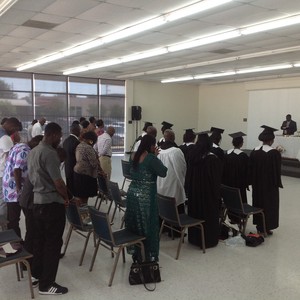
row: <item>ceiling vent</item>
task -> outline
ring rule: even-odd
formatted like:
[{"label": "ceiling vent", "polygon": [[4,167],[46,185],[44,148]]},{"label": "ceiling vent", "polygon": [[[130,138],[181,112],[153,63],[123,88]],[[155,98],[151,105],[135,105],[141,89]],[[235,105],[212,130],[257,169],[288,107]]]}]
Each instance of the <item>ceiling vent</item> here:
[{"label": "ceiling vent", "polygon": [[60,24],[45,22],[41,21],[29,20],[22,24],[22,26],[23,26],[35,28],[41,29],[45,29],[49,30],[55,27]]}]

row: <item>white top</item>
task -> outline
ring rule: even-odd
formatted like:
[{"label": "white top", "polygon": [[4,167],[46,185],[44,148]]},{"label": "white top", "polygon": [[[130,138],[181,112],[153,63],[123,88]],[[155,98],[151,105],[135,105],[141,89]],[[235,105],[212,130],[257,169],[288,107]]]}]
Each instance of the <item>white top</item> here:
[{"label": "white top", "polygon": [[102,156],[112,156],[112,140],[111,136],[107,133],[106,132],[99,136],[98,137],[97,142],[94,147],[94,148],[97,152],[99,157]]},{"label": "white top", "polygon": [[[13,146],[13,142],[10,136],[6,135],[3,135],[0,139],[0,176],[2,179],[4,170],[7,157],[10,150]],[[2,187],[1,188],[2,190]]]},{"label": "white top", "polygon": [[165,150],[160,150],[158,157],[168,169],[166,178],[158,177],[157,180],[157,192],[162,195],[170,197],[175,197],[177,206],[180,204],[185,202],[186,198],[184,187],[185,178],[186,172],[186,163],[183,152],[179,148],[173,147]]},{"label": "white top", "polygon": [[[136,152],[137,151],[139,146],[141,142],[141,140],[140,140],[136,141],[136,143],[134,145],[133,151]],[[141,136],[143,137],[144,136],[148,133],[144,132],[142,132]]]},{"label": "white top", "polygon": [[38,136],[36,135],[41,135],[43,134],[43,130],[42,125],[38,122],[34,124],[32,128],[31,135],[33,137]]}]

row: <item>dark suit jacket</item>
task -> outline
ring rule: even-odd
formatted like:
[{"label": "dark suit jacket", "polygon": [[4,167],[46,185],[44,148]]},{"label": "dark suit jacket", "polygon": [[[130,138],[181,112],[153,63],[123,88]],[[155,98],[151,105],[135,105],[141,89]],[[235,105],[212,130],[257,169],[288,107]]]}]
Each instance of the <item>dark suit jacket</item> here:
[{"label": "dark suit jacket", "polygon": [[[289,135],[295,134],[294,133],[296,130],[297,132],[297,125],[295,121],[291,120],[288,128],[285,129],[286,130],[286,134]],[[285,130],[283,129],[287,126],[287,121],[284,121],[282,124],[281,129]]]},{"label": "dark suit jacket", "polygon": [[73,192],[73,176],[74,172],[73,169],[76,163],[76,161],[75,152],[76,148],[80,142],[79,141],[75,136],[71,135],[67,137],[63,143],[63,148],[65,149],[66,153],[65,168],[65,172],[67,185],[70,191]]}]

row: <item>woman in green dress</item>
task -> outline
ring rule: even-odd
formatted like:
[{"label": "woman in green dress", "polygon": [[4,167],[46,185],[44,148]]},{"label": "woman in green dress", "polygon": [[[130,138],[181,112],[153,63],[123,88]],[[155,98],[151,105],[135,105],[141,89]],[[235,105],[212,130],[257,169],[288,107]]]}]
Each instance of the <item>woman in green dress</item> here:
[{"label": "woman in green dress", "polygon": [[[125,227],[132,232],[147,237],[144,241],[145,251],[145,261],[158,261],[159,249],[159,221],[158,206],[156,197],[157,191],[156,182],[157,176],[165,177],[167,173],[167,169],[157,157],[158,153],[158,149],[156,147],[156,141],[154,137],[146,134],[142,139],[139,147],[137,151],[130,160],[131,164],[131,170],[132,180],[127,193],[127,205],[125,217]],[[134,261],[141,261],[141,257],[140,248],[136,246],[128,247],[128,253],[132,255]]]}]

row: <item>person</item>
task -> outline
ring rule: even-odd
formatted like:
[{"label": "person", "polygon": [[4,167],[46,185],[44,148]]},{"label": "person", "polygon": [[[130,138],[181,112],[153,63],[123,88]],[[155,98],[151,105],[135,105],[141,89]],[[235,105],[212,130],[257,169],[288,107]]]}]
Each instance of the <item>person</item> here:
[{"label": "person", "polygon": [[28,126],[27,131],[27,141],[30,141],[32,138],[32,131],[33,125],[37,123],[38,121],[39,120],[35,119],[33,120],[32,120],[31,124]]},{"label": "person", "polygon": [[222,179],[223,184],[227,185],[227,186],[239,188],[243,203],[247,203],[248,176],[248,170],[249,158],[247,154],[241,150],[244,142],[243,137],[247,135],[242,132],[236,132],[228,135],[232,138],[232,143],[234,148],[227,151],[224,158],[223,181]]},{"label": "person", "polygon": [[211,152],[215,154],[217,157],[223,161],[224,159],[224,151],[220,146],[221,141],[222,137],[222,133],[224,132],[224,129],[217,128],[215,127],[211,127],[211,130],[210,130],[212,133],[210,137],[212,143],[212,147]]},{"label": "person", "polygon": [[73,182],[74,176],[74,167],[76,163],[76,159],[75,154],[76,148],[80,143],[79,139],[80,133],[80,125],[78,124],[72,124],[70,129],[70,133],[69,137],[66,138],[63,143],[63,148],[65,149],[66,153],[65,168],[66,184],[69,192],[73,195],[74,193],[74,186]]},{"label": "person", "polygon": [[164,131],[164,137],[165,141],[162,145],[159,154],[157,156],[168,169],[167,176],[163,178],[159,177],[157,180],[157,192],[163,196],[172,197],[176,199],[177,208],[179,213],[184,213],[184,205],[186,198],[184,187],[185,178],[186,172],[186,164],[184,156],[182,151],[178,147],[175,142],[175,135],[173,131],[169,129]]},{"label": "person", "polygon": [[[158,153],[158,149],[156,147],[156,141],[154,137],[150,135],[145,135],[142,139],[138,149],[130,158],[132,180],[127,192],[127,208],[125,214],[125,227],[130,231],[136,234],[147,237],[144,242],[145,250],[145,261],[158,261],[159,253],[159,222],[158,205],[156,197],[157,191],[156,181],[158,176],[165,177],[167,173],[167,169],[157,157]],[[132,255],[133,261],[141,261],[140,247],[135,246],[127,247],[128,253]]]},{"label": "person", "polygon": [[108,180],[110,180],[111,176],[112,168],[111,162],[112,150],[112,138],[115,133],[115,128],[111,126],[109,126],[104,134],[98,136],[97,143],[95,146],[96,151],[98,154],[101,167],[103,170],[107,175]]},{"label": "person", "polygon": [[147,129],[147,131],[146,131],[148,135],[151,135],[156,138],[157,135],[157,131],[156,127],[152,126],[148,126]]},{"label": "person", "polygon": [[81,143],[77,146],[75,154],[76,158],[76,163],[74,167],[74,179],[73,177],[74,196],[79,198],[82,205],[87,204],[88,198],[96,196],[98,191],[97,178],[100,174],[104,175],[102,170],[98,159],[97,154],[93,147],[97,140],[97,134],[93,131],[89,131],[83,134]]},{"label": "person", "polygon": [[87,130],[90,131],[95,131],[96,127],[96,120],[94,116],[91,116],[89,119],[89,124]]},{"label": "person", "polygon": [[[211,152],[212,144],[207,131],[198,134],[198,139],[190,154],[188,168],[188,180],[190,181],[188,193],[189,197],[188,202],[188,215],[192,217],[204,220],[205,240],[205,244],[206,248],[214,247],[218,244],[219,236],[219,220],[220,192],[222,173],[222,162],[216,155]],[[202,243],[199,231],[199,229],[193,228],[189,228],[188,233],[188,239],[190,243],[202,247]]]},{"label": "person", "polygon": [[97,120],[95,124],[96,124],[96,127],[95,132],[97,135],[98,136],[102,135],[105,131],[104,130],[104,123],[102,119],[98,119],[100,120]]},{"label": "person", "polygon": [[62,238],[66,222],[65,209],[69,202],[67,189],[61,175],[60,168],[60,162],[56,150],[60,142],[62,135],[62,128],[56,123],[52,122],[46,125],[44,137],[38,146],[31,150],[28,156],[28,171],[29,179],[33,186],[34,196],[33,215],[35,231],[34,236],[34,249],[32,267],[32,271],[33,281],[39,281],[39,294],[46,295],[59,295],[68,293],[68,288],[58,285],[55,281],[59,263],[61,247],[63,242]]},{"label": "person", "polygon": [[19,224],[21,212],[21,207],[19,204],[18,199],[22,191],[23,186],[25,179],[28,175],[27,158],[30,151],[39,144],[43,137],[44,136],[40,135],[35,137],[27,143],[19,143],[14,145],[9,152],[5,166],[3,178],[3,190],[4,200],[7,204],[7,216],[8,222],[7,229],[13,229],[20,238],[22,237],[20,228]]},{"label": "person", "polygon": [[7,216],[7,205],[4,199],[2,186],[3,184],[2,179],[3,181],[3,174],[8,153],[13,146],[13,142],[9,135],[11,135],[15,132],[19,131],[20,129],[20,123],[18,119],[13,117],[9,118],[7,118],[0,127],[0,216],[3,216],[6,220]]},{"label": "person", "polygon": [[89,131],[88,127],[90,123],[88,122],[90,121],[84,120],[80,123],[81,127],[80,140],[81,140],[84,134]]},{"label": "person", "polygon": [[45,117],[41,117],[38,122],[33,125],[31,133],[31,136],[34,137],[38,135],[43,135],[43,127],[46,121]]},{"label": "person", "polygon": [[291,114],[287,114],[286,116],[286,120],[284,121],[283,122],[281,128],[283,131],[283,135],[293,135],[297,130],[297,126],[296,122],[292,120],[292,118]]},{"label": "person", "polygon": [[133,146],[133,152],[136,152],[140,144],[142,137],[146,135],[147,133],[147,131],[148,127],[153,126],[153,123],[151,122],[146,121],[142,130],[142,131],[141,135],[139,135],[135,142]]},{"label": "person", "polygon": [[[252,194],[253,206],[261,208],[264,210],[267,234],[270,235],[274,232],[271,231],[279,226],[279,188],[282,188],[281,175],[281,156],[278,150],[271,147],[275,138],[274,131],[278,130],[263,124],[262,128],[264,128],[258,138],[263,144],[262,146],[258,146],[251,152],[249,160],[250,174],[250,181],[252,185]],[[257,216],[253,215],[253,222],[257,227],[258,232],[263,232],[262,220]]]},{"label": "person", "polygon": [[[167,129],[172,129],[173,126],[174,125],[166,121],[164,121],[160,124],[162,125],[161,129],[162,135],[164,135],[164,131]],[[159,148],[164,142],[164,137],[160,138],[160,139],[157,144]]]},{"label": "person", "polygon": [[[33,186],[29,179],[28,175],[24,181],[21,194],[19,194],[18,201],[21,208],[24,214],[25,218],[25,223],[26,231],[24,241],[24,248],[30,253],[34,253],[34,239],[35,225],[33,215],[33,203],[34,199]],[[66,155],[66,151],[62,148],[58,147],[56,150],[59,157],[61,163],[65,161]],[[32,283],[35,288],[38,284],[38,279],[32,282]],[[32,268],[32,257],[28,260],[31,266]],[[32,140],[39,137],[43,138],[43,136],[37,136]]]},{"label": "person", "polygon": [[[180,150],[183,152],[186,163],[188,166],[189,157],[190,153],[195,145],[196,134],[195,133],[193,130],[194,129],[186,129],[184,134],[183,137],[183,144],[179,146]],[[189,182],[186,176],[184,186],[186,195],[188,198],[188,186]]]}]

